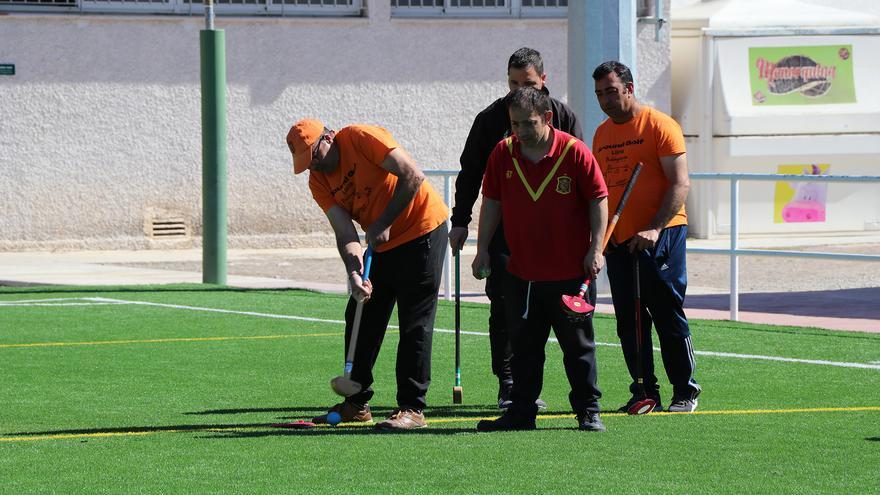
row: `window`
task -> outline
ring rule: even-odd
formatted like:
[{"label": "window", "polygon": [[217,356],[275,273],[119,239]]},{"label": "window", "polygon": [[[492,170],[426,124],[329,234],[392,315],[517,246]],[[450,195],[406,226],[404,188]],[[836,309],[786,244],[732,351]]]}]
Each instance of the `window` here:
[{"label": "window", "polygon": [[567,13],[568,0],[391,0],[391,12],[393,17],[565,17]]},{"label": "window", "polygon": [[78,4],[77,0],[0,0],[0,11],[30,11],[36,10],[51,11],[57,11],[78,10]]},{"label": "window", "polygon": [[[542,17],[566,17],[569,0],[390,0],[391,12],[393,17],[495,17],[499,18]],[[0,0],[0,12],[28,11],[35,12],[80,12],[203,15],[202,0]],[[219,15],[339,16],[362,16],[364,0],[214,0],[215,13]]]},{"label": "window", "polygon": [[[205,12],[201,0],[0,0],[0,11],[84,12],[119,13],[161,13],[170,14],[201,15]],[[217,15],[229,14],[234,15],[324,16],[361,16],[363,0],[214,0],[214,10]]]}]

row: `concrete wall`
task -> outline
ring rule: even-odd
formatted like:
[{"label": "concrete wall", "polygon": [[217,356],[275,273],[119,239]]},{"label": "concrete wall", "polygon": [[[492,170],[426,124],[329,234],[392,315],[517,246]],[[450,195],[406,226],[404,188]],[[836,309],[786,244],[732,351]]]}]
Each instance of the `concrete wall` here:
[{"label": "concrete wall", "polygon": [[[199,34],[204,22],[200,17],[10,14],[0,16],[0,63],[15,63],[16,76],[0,76],[0,246],[1,250],[187,247],[199,244],[201,197]],[[229,240],[232,247],[273,247],[327,245],[331,237],[327,222],[307,191],[307,174],[294,177],[284,138],[290,124],[302,117],[317,117],[334,129],[356,122],[385,125],[425,169],[457,169],[457,160],[475,113],[506,92],[506,60],[519,46],[532,46],[544,54],[549,87],[556,97],[566,98],[566,19],[391,19],[387,2],[369,2],[369,16],[361,18],[278,18],[218,17],[216,28],[225,30],[227,39]],[[640,95],[665,111],[669,111],[668,29],[660,43],[654,42],[652,26],[642,26],[639,38]],[[186,221],[190,236],[176,240],[156,240],[147,235],[152,218],[179,217]]]}]

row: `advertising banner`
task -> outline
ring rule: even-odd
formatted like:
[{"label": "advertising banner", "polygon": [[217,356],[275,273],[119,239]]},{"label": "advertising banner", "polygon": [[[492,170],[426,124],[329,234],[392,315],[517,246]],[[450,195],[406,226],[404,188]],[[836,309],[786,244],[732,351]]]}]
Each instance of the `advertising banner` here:
[{"label": "advertising banner", "polygon": [[831,45],[825,46],[779,47],[749,47],[750,80],[753,105],[763,106],[770,105],[801,105],[855,103],[856,99],[853,70],[853,58],[852,45]]}]

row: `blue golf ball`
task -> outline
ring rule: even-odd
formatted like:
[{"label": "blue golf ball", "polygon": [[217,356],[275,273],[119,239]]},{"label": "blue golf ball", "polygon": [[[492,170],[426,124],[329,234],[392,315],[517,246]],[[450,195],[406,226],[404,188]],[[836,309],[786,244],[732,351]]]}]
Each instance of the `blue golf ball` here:
[{"label": "blue golf ball", "polygon": [[334,411],[327,414],[327,421],[331,426],[335,426],[341,422],[341,415],[337,412]]}]

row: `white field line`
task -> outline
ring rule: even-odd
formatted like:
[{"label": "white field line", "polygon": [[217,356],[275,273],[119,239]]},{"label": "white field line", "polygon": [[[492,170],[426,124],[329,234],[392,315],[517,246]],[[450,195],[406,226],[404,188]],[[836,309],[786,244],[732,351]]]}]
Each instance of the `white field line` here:
[{"label": "white field line", "polygon": [[228,310],[221,309],[159,303],[124,300],[95,297],[93,298],[83,298],[85,299],[98,302],[110,302],[134,305],[139,305],[196,311],[241,315],[267,318],[293,320],[325,323],[344,324],[344,320],[336,320],[276,314],[244,311]]},{"label": "white field line", "polygon": [[[89,302],[92,298],[85,298],[78,297],[74,298],[64,298],[42,299],[24,300],[4,301],[0,301],[0,306],[22,307],[33,306],[91,306],[98,305],[121,304],[129,304],[125,301],[117,301]],[[86,302],[74,302],[76,301],[88,301]]]},{"label": "white field line", "polygon": [[36,303],[14,304],[0,304],[0,307],[58,307],[81,306],[100,306],[119,305],[123,305],[126,303],[116,303],[106,302],[102,303],[98,302],[91,302],[89,303],[85,302],[81,303],[69,302],[63,302],[59,303]]},{"label": "white field line", "polygon": [[[314,322],[336,324],[345,324],[344,320],[325,319],[299,316],[243,311],[149,302],[96,297],[89,297],[85,298],[69,298],[56,300],[68,300],[75,299],[89,301],[94,303],[139,305],[174,309],[260,317],[267,318]],[[870,363],[870,364],[784,357],[709,351],[693,351],[697,355],[741,359],[770,361],[865,369],[873,369],[880,370],[880,364]],[[487,332],[463,331],[459,332],[464,335],[489,336]],[[620,344],[614,343],[596,342],[596,346],[620,347]],[[435,332],[442,333],[455,333],[450,329],[435,328]],[[557,342],[552,336],[548,341]],[[660,348],[654,348],[654,352],[659,352]],[[389,328],[399,328],[390,324]]]}]

